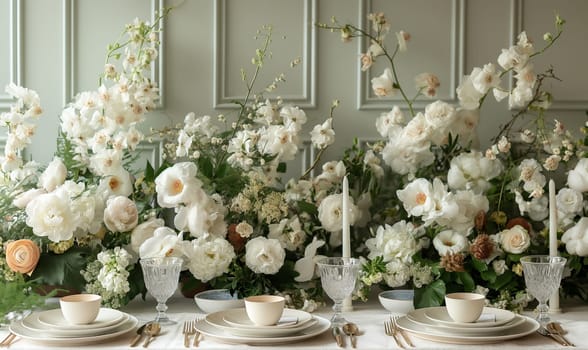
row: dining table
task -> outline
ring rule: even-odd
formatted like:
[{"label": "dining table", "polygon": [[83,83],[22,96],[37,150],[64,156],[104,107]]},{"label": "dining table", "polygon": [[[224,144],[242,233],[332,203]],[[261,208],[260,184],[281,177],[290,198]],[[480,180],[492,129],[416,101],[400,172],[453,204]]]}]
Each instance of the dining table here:
[{"label": "dining table", "polygon": [[[357,339],[357,349],[398,349],[399,347],[393,338],[385,333],[384,322],[390,319],[391,313],[382,307],[375,297],[366,302],[353,301],[353,310],[344,312],[344,318],[358,325],[360,333]],[[167,313],[177,324],[162,326],[161,333],[149,344],[149,349],[186,349],[182,331],[184,322],[204,317],[206,314],[199,309],[193,299],[183,297],[178,294],[169,299]],[[492,343],[472,345],[451,344],[422,339],[410,333],[408,335],[414,346],[405,349],[527,349],[536,350],[566,348],[549,338],[534,332],[523,337]],[[247,344],[229,344],[204,336],[198,344],[199,349],[225,349],[229,350],[252,349],[290,349],[313,350],[343,349],[336,344],[330,330],[313,337],[299,341],[276,344],[253,345]],[[566,337],[575,345],[575,349],[588,349],[588,304],[563,300],[560,305],[563,312],[550,314],[551,318],[559,322],[567,332]],[[156,312],[155,308],[156,302],[148,294],[146,298],[137,297],[120,310],[137,317],[139,326],[153,319]],[[69,347],[78,349],[132,349],[129,345],[135,334],[134,330],[107,341]],[[9,347],[11,349],[63,349],[63,345],[55,346],[16,337]],[[328,319],[332,314],[331,305],[328,303],[312,313]],[[8,328],[0,328],[0,338],[7,336],[9,332]],[[59,307],[58,300],[49,300],[48,307]],[[533,310],[522,313],[533,318]],[[351,349],[350,341],[346,341],[344,348]],[[195,349],[191,343],[190,348]]]}]

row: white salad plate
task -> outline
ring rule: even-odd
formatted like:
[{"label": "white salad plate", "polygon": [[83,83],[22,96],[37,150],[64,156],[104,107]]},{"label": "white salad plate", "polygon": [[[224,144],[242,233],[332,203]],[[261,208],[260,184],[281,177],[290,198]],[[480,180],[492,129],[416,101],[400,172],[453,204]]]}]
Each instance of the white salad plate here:
[{"label": "white salad plate", "polygon": [[254,324],[247,315],[245,308],[239,308],[237,309],[231,309],[212,314],[215,315],[222,314],[223,320],[228,324],[234,327],[240,328],[257,329],[274,329],[295,328],[300,326],[306,322],[312,320],[312,316],[310,313],[300,310],[285,308],[282,313],[281,322],[280,321],[275,325],[262,326]]},{"label": "white salad plate", "polygon": [[525,322],[525,318],[521,316],[517,315],[510,321],[504,324],[496,326],[480,327],[469,327],[449,326],[445,324],[434,321],[426,316],[427,309],[419,309],[409,312],[406,317],[413,322],[433,330],[435,330],[449,334],[462,335],[484,335],[501,334],[506,330],[517,326]]},{"label": "white salad plate", "polygon": [[[318,322],[310,315],[304,318],[303,322],[295,325],[290,325],[282,327],[277,325],[275,326],[258,326],[236,327],[234,323],[226,322],[229,318],[238,319],[241,309],[234,309],[230,310],[222,311],[206,315],[205,320],[210,324],[228,333],[235,335],[247,337],[281,337],[293,335],[302,331],[312,326]],[[297,314],[298,310],[285,309],[284,313],[287,318],[291,320],[293,314]]]},{"label": "white salad plate", "polygon": [[30,330],[38,332],[50,334],[53,337],[79,337],[100,335],[108,333],[122,324],[129,319],[129,315],[123,312],[123,316],[120,320],[113,324],[98,328],[84,329],[64,329],[58,328],[44,324],[39,321],[39,313],[34,313],[22,319],[22,326]]},{"label": "white salad plate", "polygon": [[523,316],[524,322],[516,326],[504,330],[498,334],[486,335],[458,335],[446,333],[445,331],[428,327],[414,322],[404,315],[398,319],[397,323],[399,327],[417,337],[428,340],[445,343],[458,344],[486,344],[495,343],[518,338],[531,334],[538,330],[540,326],[536,320]]},{"label": "white salad plate", "polygon": [[232,334],[209,323],[205,319],[199,320],[196,324],[195,328],[205,336],[218,341],[231,344],[266,345],[289,343],[303,340],[317,336],[323,333],[329,329],[332,323],[329,320],[319,316],[314,316],[317,322],[305,329],[301,330],[297,333],[289,336],[271,337],[249,337]]},{"label": "white salad plate", "polygon": [[128,315],[128,319],[107,333],[99,335],[66,337],[57,337],[48,332],[33,331],[23,326],[22,321],[12,323],[9,327],[10,331],[20,337],[31,341],[47,345],[56,346],[67,346],[82,345],[94,343],[100,343],[134,331],[138,323],[138,319],[131,315]]},{"label": "white salad plate", "polygon": [[95,321],[89,324],[78,325],[74,325],[65,320],[61,311],[62,310],[58,308],[39,312],[38,319],[39,323],[58,329],[66,330],[79,329],[91,329],[100,328],[114,324],[122,320],[124,314],[120,311],[108,308],[101,308]]},{"label": "white salad plate", "polygon": [[432,307],[424,309],[423,308],[425,316],[434,321],[450,327],[473,328],[482,328],[500,326],[512,321],[515,317],[514,313],[510,311],[502,309],[488,307],[484,307],[479,321],[468,323],[454,321],[448,314],[446,307]]}]

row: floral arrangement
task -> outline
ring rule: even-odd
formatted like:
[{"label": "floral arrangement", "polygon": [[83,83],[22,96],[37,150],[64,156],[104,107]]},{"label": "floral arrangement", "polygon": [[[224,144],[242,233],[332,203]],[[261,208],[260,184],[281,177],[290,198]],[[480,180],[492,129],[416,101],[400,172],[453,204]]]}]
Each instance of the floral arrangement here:
[{"label": "floral arrangement", "polygon": [[[457,88],[458,106],[438,100],[427,105],[422,112],[412,106],[418,97],[433,98],[441,82],[433,73],[422,73],[415,78],[416,94],[410,98],[406,85],[398,79],[396,57],[407,52],[410,36],[406,31],[397,31],[391,47],[386,42],[392,27],[383,12],[369,15],[370,28],[365,29],[349,24],[341,24],[333,17],[331,24],[318,24],[322,28],[340,33],[344,43],[360,36],[366,38],[370,45],[361,57],[362,70],[369,71],[376,60],[384,60],[388,65],[381,75],[373,78],[371,84],[374,94],[381,97],[401,95],[408,115],[397,105],[376,119],[376,129],[385,140],[370,146],[370,150],[382,157],[387,175],[378,178],[378,190],[372,198],[379,200],[372,208],[372,233],[356,230],[356,234],[364,245],[356,244],[357,252],[365,257],[360,295],[365,298],[370,287],[396,288],[404,286],[415,288],[415,305],[419,307],[441,305],[445,294],[454,291],[476,291],[484,294],[493,306],[520,310],[532,299],[526,292],[519,258],[524,255],[548,252],[548,215],[547,178],[564,178],[565,183],[557,193],[557,220],[559,253],[569,259],[562,289],[568,295],[586,297],[579,280],[585,270],[588,255],[584,215],[586,186],[586,127],[577,139],[558,121],[546,115],[553,96],[543,88],[547,79],[557,79],[552,68],[542,73],[536,73],[533,59],[554,44],[563,32],[564,20],[556,16],[554,32],[543,35],[545,46],[539,50],[522,31],[516,44],[503,50],[497,57],[497,62],[474,68]],[[478,142],[476,131],[484,101],[491,92],[498,102],[506,99],[514,114],[495,136],[491,147],[485,151],[476,149]],[[348,166],[354,194],[366,193],[365,173]],[[504,87],[509,76],[515,80],[512,89]],[[353,148],[355,158],[363,152],[357,147]],[[353,164],[355,159],[348,157],[345,164]],[[561,174],[568,169],[567,180]]]},{"label": "floral arrangement", "polygon": [[21,150],[29,144],[35,131],[34,120],[42,115],[40,99],[36,92],[10,83],[5,91],[17,100],[10,111],[2,114],[0,120],[8,129],[8,138],[1,163],[0,209],[4,218],[0,235],[0,281],[16,283],[24,277],[34,283],[30,289],[39,293],[44,293],[56,287],[68,291],[85,291],[102,295],[106,305],[117,307],[124,304],[138,294],[145,293],[141,271],[137,263],[138,246],[133,244],[132,236],[164,221],[157,218],[153,180],[155,171],[148,165],[144,174],[132,174],[133,152],[143,137],[138,127],[147,112],[155,108],[158,98],[158,87],[145,75],[158,55],[159,35],[159,21],[167,11],[152,24],[137,20],[126,26],[123,37],[126,41],[109,45],[104,74],[100,79],[98,90],[82,92],[62,111],[55,158],[47,166],[31,161],[24,163],[20,157]]}]

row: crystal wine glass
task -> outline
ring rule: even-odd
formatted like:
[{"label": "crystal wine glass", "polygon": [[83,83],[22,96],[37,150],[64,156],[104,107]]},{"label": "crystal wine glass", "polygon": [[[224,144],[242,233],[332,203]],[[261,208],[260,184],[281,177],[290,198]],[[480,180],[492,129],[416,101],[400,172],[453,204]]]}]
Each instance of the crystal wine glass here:
[{"label": "crystal wine glass", "polygon": [[543,325],[547,324],[550,320],[547,313],[549,309],[547,305],[547,301],[555,292],[559,287],[562,275],[563,269],[566,263],[566,258],[560,257],[552,257],[545,255],[532,255],[523,257],[519,260],[522,264],[525,281],[528,290],[538,302],[537,310],[538,312],[537,320]]},{"label": "crystal wine glass", "polygon": [[140,260],[144,277],[145,284],[149,292],[157,301],[156,309],[158,313],[154,321],[161,324],[175,324],[176,322],[172,320],[167,316],[166,312],[168,308],[166,302],[174,293],[178,287],[179,275],[183,261],[181,258],[173,257],[164,257],[162,258],[157,257],[153,258],[148,258]]},{"label": "crystal wine glass", "polygon": [[341,325],[347,322],[341,313],[343,300],[353,292],[360,267],[360,263],[359,259],[352,258],[332,257],[330,258],[325,258],[317,262],[319,272],[323,289],[334,302],[333,310],[335,312],[331,319],[332,325]]}]

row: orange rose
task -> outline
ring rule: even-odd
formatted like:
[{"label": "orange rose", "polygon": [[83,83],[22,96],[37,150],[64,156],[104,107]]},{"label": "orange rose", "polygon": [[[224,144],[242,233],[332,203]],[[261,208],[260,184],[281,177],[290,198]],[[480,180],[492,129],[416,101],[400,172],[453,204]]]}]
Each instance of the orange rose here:
[{"label": "orange rose", "polygon": [[36,244],[36,243],[28,239],[22,239],[7,243],[6,248],[6,258],[7,264],[12,271],[31,275],[35,268],[40,258],[40,249]]}]

